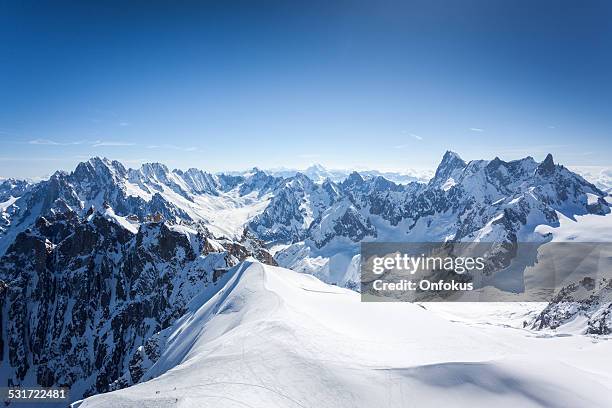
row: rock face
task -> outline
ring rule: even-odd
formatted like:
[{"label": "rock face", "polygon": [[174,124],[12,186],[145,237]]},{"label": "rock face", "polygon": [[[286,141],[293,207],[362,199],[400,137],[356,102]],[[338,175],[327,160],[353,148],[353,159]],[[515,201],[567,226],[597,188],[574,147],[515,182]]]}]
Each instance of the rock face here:
[{"label": "rock face", "polygon": [[12,214],[14,214],[16,210],[14,203],[18,198],[29,192],[33,185],[33,184],[23,180],[5,179],[0,181],[0,237],[5,234],[9,227],[10,227]]},{"label": "rock face", "polygon": [[129,385],[139,381],[143,371],[155,361],[155,336],[179,318],[192,298],[207,289],[212,291],[221,282],[225,271],[249,256],[274,264],[273,259],[254,237],[245,235],[241,241],[217,240],[203,227],[182,225],[166,221],[142,223],[138,229],[129,226],[107,206],[82,218],[73,212],[54,213],[38,218],[34,226],[18,234],[0,261],[0,316],[6,316],[6,321],[0,322],[0,342],[7,345],[8,355],[0,355],[0,361],[10,367],[3,386],[22,384],[29,378],[42,386],[69,386],[74,397],[85,396]]},{"label": "rock face", "polygon": [[10,178],[8,179],[0,180],[0,203],[6,202],[8,200],[12,197],[19,197],[26,193],[32,188],[33,184],[27,181],[23,180],[18,180]]},{"label": "rock face", "polygon": [[540,314],[532,324],[532,328],[540,330],[545,329],[558,329],[573,322],[573,330],[579,330],[581,334],[604,335],[612,335],[612,280],[601,278],[597,280],[593,278],[584,278],[565,287],[560,291]]}]

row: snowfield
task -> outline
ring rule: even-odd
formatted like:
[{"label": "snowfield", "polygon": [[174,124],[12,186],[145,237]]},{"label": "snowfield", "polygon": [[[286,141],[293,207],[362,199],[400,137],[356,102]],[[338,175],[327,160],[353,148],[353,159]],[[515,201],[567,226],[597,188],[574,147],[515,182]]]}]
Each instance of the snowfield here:
[{"label": "snowfield", "polygon": [[254,262],[246,262],[228,272],[227,283],[218,293],[194,299],[187,313],[172,326],[160,358],[144,376],[150,380],[125,389],[91,397],[73,405],[80,408],[103,407],[125,408],[130,407],[429,407],[601,407],[612,406],[612,343],[606,338],[523,330],[521,322],[544,306],[540,304],[462,304],[361,303],[359,293],[325,284],[311,276]]}]

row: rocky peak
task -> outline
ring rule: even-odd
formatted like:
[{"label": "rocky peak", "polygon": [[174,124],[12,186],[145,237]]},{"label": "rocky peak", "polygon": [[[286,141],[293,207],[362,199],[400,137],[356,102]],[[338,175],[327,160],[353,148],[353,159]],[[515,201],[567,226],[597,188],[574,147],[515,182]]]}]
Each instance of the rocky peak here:
[{"label": "rocky peak", "polygon": [[140,169],[140,172],[143,176],[161,181],[166,180],[169,173],[168,167],[163,164],[159,163],[143,163]]},{"label": "rocky peak", "polygon": [[544,161],[540,163],[536,171],[537,174],[544,176],[549,176],[553,174],[555,170],[556,166],[553,160],[553,156],[549,153],[546,157]]},{"label": "rocky peak", "polygon": [[21,180],[10,178],[0,180],[0,202],[3,202],[7,200],[11,197],[18,197],[22,195],[28,191],[32,188],[32,184],[25,180]]},{"label": "rocky peak", "polygon": [[465,168],[467,164],[457,153],[450,151],[446,151],[438,167],[437,168],[434,176],[430,182],[432,184],[436,184],[443,183],[457,171]]},{"label": "rocky peak", "polygon": [[349,189],[361,186],[364,184],[364,179],[358,172],[354,171],[341,183],[341,187]]},{"label": "rocky peak", "polygon": [[277,177],[272,176],[261,170],[255,167],[253,170],[252,174],[247,177],[244,182],[240,187],[239,191],[241,195],[246,195],[254,191],[258,191],[259,195],[262,195],[275,189],[283,180],[283,178]]},{"label": "rocky peak", "polygon": [[192,189],[192,193],[199,194],[205,193],[214,195],[218,195],[218,189],[220,186],[215,176],[207,172],[195,168],[191,168],[184,172],[180,170],[174,170],[174,173],[183,179],[187,185]]},{"label": "rocky peak", "polygon": [[112,161],[106,158],[94,157],[86,161],[79,163],[71,176],[75,181],[100,182],[104,182],[110,180],[116,180],[125,177],[127,173],[127,171],[121,163],[117,161]]},{"label": "rocky peak", "polygon": [[303,173],[297,171],[296,175],[289,180],[288,184],[293,185],[297,187],[296,184],[300,186],[303,189],[310,189],[312,188],[314,184],[312,180],[307,176]]}]

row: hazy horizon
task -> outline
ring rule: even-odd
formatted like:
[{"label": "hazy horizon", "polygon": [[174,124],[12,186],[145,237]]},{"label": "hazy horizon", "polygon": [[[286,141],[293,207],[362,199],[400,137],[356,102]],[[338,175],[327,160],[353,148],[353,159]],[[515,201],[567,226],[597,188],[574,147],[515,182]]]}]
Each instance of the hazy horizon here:
[{"label": "hazy horizon", "polygon": [[[353,171],[362,172],[377,172],[383,174],[387,173],[396,175],[411,176],[422,180],[432,177],[443,158],[441,154],[435,165],[429,168],[417,168],[408,166],[400,169],[369,167],[365,165],[350,167],[330,167],[318,162],[312,162],[303,167],[280,166],[276,167],[265,167],[261,166],[239,167],[217,170],[196,166],[173,166],[171,162],[159,161],[146,161],[124,160],[112,157],[91,155],[93,156],[76,158],[72,166],[55,168],[48,173],[35,176],[29,176],[25,177],[0,175],[0,180],[9,179],[19,179],[37,182],[48,179],[57,171],[63,171],[69,173],[75,170],[79,163],[98,158],[119,162],[128,169],[138,169],[143,165],[149,163],[159,163],[167,166],[169,170],[180,170],[185,171],[194,168],[214,174],[234,174],[247,173],[255,168],[269,173],[278,174],[285,172],[297,171],[302,172],[319,165],[329,172],[348,173]],[[595,180],[600,172],[612,173],[610,166],[585,165],[570,165],[558,161],[553,153],[554,163],[563,165],[583,176],[589,175],[588,179]],[[472,160],[491,160],[497,157],[504,161],[519,160],[525,158],[506,160],[502,157],[497,156],[493,157],[468,159],[455,151],[466,163]],[[531,157],[537,162],[542,162],[546,155],[542,157]],[[57,163],[59,160],[49,160],[49,163]]]}]

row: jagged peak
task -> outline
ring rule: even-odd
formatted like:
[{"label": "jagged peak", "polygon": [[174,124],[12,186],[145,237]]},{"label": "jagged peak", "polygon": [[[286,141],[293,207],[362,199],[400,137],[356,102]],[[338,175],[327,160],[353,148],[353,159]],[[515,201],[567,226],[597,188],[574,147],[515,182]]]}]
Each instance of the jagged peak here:
[{"label": "jagged peak", "polygon": [[69,173],[63,170],[57,170],[50,176],[49,180],[55,180],[62,179],[69,175]]},{"label": "jagged peak", "polygon": [[538,166],[537,171],[536,169],[537,174],[543,175],[547,175],[552,174],[555,170],[556,166],[554,162],[552,154],[548,153],[544,160]]},{"label": "jagged peak", "polygon": [[0,177],[0,185],[9,184],[13,185],[16,184],[25,184],[27,185],[32,184],[32,181],[27,179],[14,178],[12,177],[4,178]]},{"label": "jagged peak", "polygon": [[103,167],[111,169],[119,169],[125,172],[125,169],[122,163],[116,160],[112,160],[106,157],[94,156],[87,161],[94,167]]},{"label": "jagged peak", "polygon": [[490,161],[489,161],[486,167],[489,171],[494,171],[501,167],[501,166],[509,164],[506,161],[502,160],[497,156],[496,156]]},{"label": "jagged peak", "polygon": [[247,178],[245,179],[255,180],[259,180],[264,179],[270,177],[274,177],[270,175],[265,171],[257,167],[253,167],[251,170],[247,171],[245,175],[243,176]]},{"label": "jagged peak", "polygon": [[145,168],[146,169],[161,169],[165,171],[169,171],[168,167],[164,164],[157,162],[147,162],[149,163],[144,163],[141,165],[141,169]]},{"label": "jagged peak", "polygon": [[150,176],[154,175],[156,176],[169,174],[170,171],[166,165],[156,162],[150,163],[143,163],[140,168],[140,173],[146,176]]},{"label": "jagged peak", "polygon": [[350,174],[341,184],[343,187],[352,186],[362,185],[365,181],[361,174],[356,171],[354,171],[350,173]]},{"label": "jagged peak", "polygon": [[87,160],[87,162],[93,165],[103,164],[107,164],[111,163],[111,160],[105,157],[95,156],[94,156]]},{"label": "jagged peak", "polygon": [[466,166],[466,162],[455,152],[448,150],[444,153],[444,154],[441,161],[439,167],[438,165],[438,169],[443,166],[446,166],[451,165],[454,167],[464,167]]},{"label": "jagged peak", "polygon": [[84,162],[80,162],[72,173],[72,175],[80,179],[83,178],[90,178],[97,175],[105,177],[109,175],[113,177],[124,177],[127,172],[123,164],[118,161],[109,159],[105,157],[94,156]]},{"label": "jagged peak", "polygon": [[311,182],[311,180],[307,175],[302,172],[299,172],[298,170],[293,178],[299,180],[303,181],[307,181]]},{"label": "jagged peak", "polygon": [[189,174],[209,174],[209,173],[203,170],[196,168],[192,167],[183,172],[180,170],[176,170],[179,171],[182,173]]},{"label": "jagged peak", "polygon": [[463,161],[463,160],[458,153],[455,152],[450,150],[448,150],[444,153],[442,161],[443,160],[456,159]]},{"label": "jagged peak", "polygon": [[447,150],[444,154],[441,161],[436,170],[433,180],[441,177],[446,179],[454,170],[459,169],[465,168],[467,164],[457,153],[449,150]]}]

